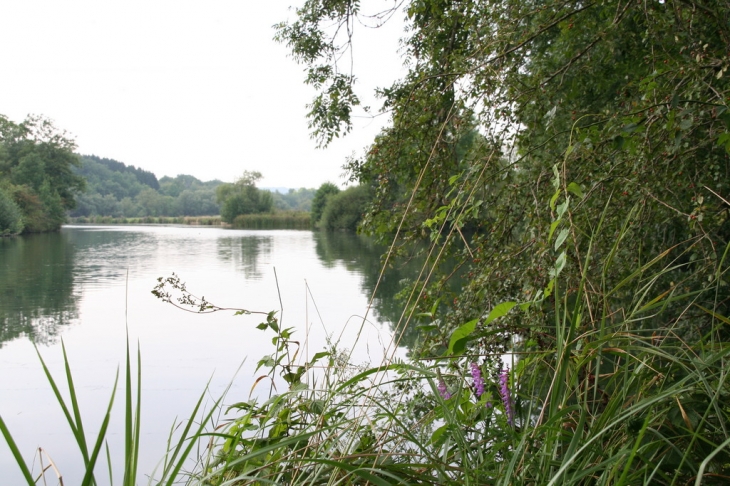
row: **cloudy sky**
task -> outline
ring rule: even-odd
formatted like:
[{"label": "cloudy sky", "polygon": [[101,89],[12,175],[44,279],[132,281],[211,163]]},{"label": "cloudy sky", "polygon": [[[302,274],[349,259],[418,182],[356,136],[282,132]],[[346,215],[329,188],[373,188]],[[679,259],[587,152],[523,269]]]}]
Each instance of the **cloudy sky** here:
[{"label": "cloudy sky", "polygon": [[[354,132],[323,150],[316,149],[307,127],[306,106],[315,92],[303,84],[304,70],[289,57],[286,47],[274,42],[272,25],[294,17],[289,8],[303,0],[111,1],[3,0],[0,4],[0,73],[0,113],[19,123],[29,114],[45,115],[76,138],[79,153],[110,158],[154,172],[158,177],[190,174],[203,180],[219,179],[231,182],[245,170],[259,170],[265,177],[259,185],[267,187],[316,187],[324,181],[343,183],[341,166],[349,154],[359,155],[387,120],[387,116],[356,118]],[[362,99],[373,107],[379,106],[371,94],[375,86],[387,86],[403,72],[397,51],[402,25],[400,14],[381,30],[356,26],[354,66]],[[393,4],[393,0],[369,0],[383,8]]]}]

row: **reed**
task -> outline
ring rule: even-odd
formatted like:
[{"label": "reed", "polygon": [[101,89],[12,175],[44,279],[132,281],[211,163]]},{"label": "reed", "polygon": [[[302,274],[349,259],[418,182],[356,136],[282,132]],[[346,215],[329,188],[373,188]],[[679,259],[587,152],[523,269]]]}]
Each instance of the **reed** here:
[{"label": "reed", "polygon": [[233,221],[232,227],[242,229],[295,229],[306,230],[311,229],[311,221],[309,212],[291,211],[280,211],[272,213],[246,214],[237,216]]}]

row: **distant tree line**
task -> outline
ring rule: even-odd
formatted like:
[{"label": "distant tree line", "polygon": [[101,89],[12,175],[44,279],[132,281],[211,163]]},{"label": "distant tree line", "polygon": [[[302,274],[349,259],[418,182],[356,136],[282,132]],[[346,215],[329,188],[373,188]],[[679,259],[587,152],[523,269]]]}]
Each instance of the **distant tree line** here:
[{"label": "distant tree line", "polygon": [[87,191],[77,197],[77,207],[69,213],[71,217],[87,216],[137,217],[154,216],[206,216],[219,214],[220,209],[215,197],[215,188],[224,183],[218,180],[203,182],[190,175],[179,175],[174,178],[166,176],[159,180],[151,172],[113,160],[92,155],[83,155],[81,159],[81,164],[76,170],[77,174],[85,178],[87,182]]},{"label": "distant tree line", "polygon": [[302,213],[312,212],[312,224],[318,229],[355,231],[371,198],[371,192],[363,186],[351,187],[343,192],[333,183],[325,183],[318,190],[305,188],[290,189],[285,193],[258,188],[256,184],[262,177],[261,172],[247,171],[234,183],[224,183],[218,180],[204,182],[190,175],[157,178],[154,173],[119,161],[94,155],[76,155],[74,141],[63,132],[56,129],[50,121],[39,117],[31,117],[19,125],[0,115],[0,235],[57,230],[67,217],[90,217],[94,216],[131,218],[144,217],[212,216],[220,214],[222,220],[231,223],[239,216],[287,211]]},{"label": "distant tree line", "polygon": [[309,212],[312,208],[312,202],[314,198],[316,190],[312,188],[302,188],[296,189],[290,189],[285,194],[277,191],[272,191],[275,210],[294,211],[300,211]]}]

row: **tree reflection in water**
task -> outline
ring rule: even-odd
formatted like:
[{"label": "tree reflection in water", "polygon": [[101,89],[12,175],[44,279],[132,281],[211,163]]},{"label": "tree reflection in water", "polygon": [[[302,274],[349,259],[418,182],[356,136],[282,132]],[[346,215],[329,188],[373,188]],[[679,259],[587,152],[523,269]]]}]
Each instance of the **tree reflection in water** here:
[{"label": "tree reflection in water", "polygon": [[74,294],[73,285],[74,281],[73,264],[75,249],[64,233],[50,233],[11,238],[0,238],[0,345],[14,339],[25,336],[37,343],[48,344],[55,342],[63,327],[68,325],[78,318],[77,302],[79,297]]}]

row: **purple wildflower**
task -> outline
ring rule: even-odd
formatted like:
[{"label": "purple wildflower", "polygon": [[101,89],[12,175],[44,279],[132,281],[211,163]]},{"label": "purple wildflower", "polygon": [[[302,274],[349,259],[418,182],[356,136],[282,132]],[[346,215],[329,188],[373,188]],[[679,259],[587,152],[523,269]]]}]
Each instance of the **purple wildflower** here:
[{"label": "purple wildflower", "polygon": [[479,367],[476,363],[471,363],[471,374],[474,382],[475,390],[476,397],[479,398],[485,391],[485,385]]},{"label": "purple wildflower", "polygon": [[451,398],[451,394],[448,392],[447,387],[445,381],[441,378],[440,378],[437,385],[438,391],[441,397],[445,400],[447,400]]},{"label": "purple wildflower", "polygon": [[509,369],[503,369],[500,375],[500,394],[505,407],[505,411],[507,418],[508,423],[510,426],[514,426],[514,412],[512,404],[508,382],[509,378]]}]

